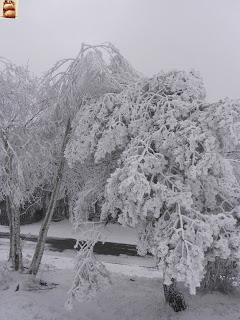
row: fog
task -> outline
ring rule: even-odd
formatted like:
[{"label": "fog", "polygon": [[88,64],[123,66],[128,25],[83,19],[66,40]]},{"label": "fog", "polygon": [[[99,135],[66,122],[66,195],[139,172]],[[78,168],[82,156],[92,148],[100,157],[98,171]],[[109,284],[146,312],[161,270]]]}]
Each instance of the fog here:
[{"label": "fog", "polygon": [[174,68],[188,70],[194,68],[202,74],[207,90],[209,99],[213,100],[227,96],[235,98],[240,96],[239,82],[240,70],[240,0],[203,0],[199,1],[191,0],[71,0],[40,0],[19,0],[19,19],[0,19],[0,55],[8,58],[18,64],[28,64],[35,73],[40,74],[48,69],[53,63],[62,58],[75,56],[78,52],[82,42],[91,43],[112,42],[133,65],[137,69],[146,75],[150,75],[161,70],[168,70]]}]

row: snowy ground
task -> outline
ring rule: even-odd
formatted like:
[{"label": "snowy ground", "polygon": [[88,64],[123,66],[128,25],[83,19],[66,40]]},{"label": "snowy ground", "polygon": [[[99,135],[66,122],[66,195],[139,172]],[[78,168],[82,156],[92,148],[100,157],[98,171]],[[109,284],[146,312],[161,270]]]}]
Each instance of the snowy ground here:
[{"label": "snowy ground", "polygon": [[[112,285],[103,292],[99,293],[94,299],[89,302],[80,304],[76,303],[72,312],[67,312],[64,307],[67,292],[71,283],[72,272],[74,253],[71,251],[65,251],[60,253],[50,251],[48,247],[44,255],[42,271],[40,273],[41,278],[60,284],[56,289],[39,291],[19,291],[15,292],[11,286],[8,290],[1,291],[0,304],[0,320],[17,320],[21,319],[28,320],[136,320],[169,320],[173,319],[180,320],[236,320],[240,319],[240,310],[239,295],[228,296],[220,294],[209,294],[205,295],[199,294],[193,297],[186,295],[189,306],[188,310],[178,314],[173,312],[164,302],[161,282],[159,279],[159,273],[153,267],[153,261],[151,257],[145,259],[137,257],[124,257],[98,256],[98,258],[103,260],[106,266],[112,274]],[[0,239],[0,260],[6,260],[8,252],[8,239]],[[24,247],[25,258],[30,257],[33,251],[34,244],[30,242],[25,242]]]},{"label": "snowy ground", "polygon": [[86,303],[76,303],[73,310],[69,313],[64,309],[64,305],[71,278],[71,272],[66,269],[50,271],[41,275],[45,278],[60,284],[57,288],[47,291],[31,291],[31,292],[7,290],[1,292],[0,307],[0,319],[5,320],[17,320],[21,319],[28,320],[120,320],[168,320],[172,319],[181,320],[236,320],[240,319],[240,313],[239,296],[233,296],[229,297],[219,294],[200,295],[193,297],[187,297],[189,307],[187,311],[178,314],[173,312],[164,302],[160,281],[156,279],[152,279],[145,277],[134,277],[124,276],[116,273],[112,274],[112,285],[103,292],[99,293],[94,299]]},{"label": "snowy ground", "polygon": [[[128,227],[124,227],[118,224],[109,224],[104,227],[104,224],[100,225],[103,237],[103,240],[107,242],[111,242],[129,244],[137,244],[137,237],[136,230]],[[51,222],[48,234],[49,237],[64,238],[74,238],[79,235],[73,230],[72,225],[71,225],[68,220],[64,220],[59,222]],[[33,235],[37,236],[39,232],[41,221],[36,223],[21,226],[21,233],[27,235]],[[0,225],[0,232],[9,232],[9,227]]]}]

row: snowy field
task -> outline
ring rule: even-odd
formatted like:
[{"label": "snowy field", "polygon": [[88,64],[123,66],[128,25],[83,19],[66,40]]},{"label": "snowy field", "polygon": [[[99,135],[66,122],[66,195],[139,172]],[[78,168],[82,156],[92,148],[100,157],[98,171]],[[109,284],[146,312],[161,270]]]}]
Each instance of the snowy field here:
[{"label": "snowy field", "polygon": [[33,291],[29,292],[8,290],[1,292],[0,309],[0,319],[7,320],[17,320],[21,319],[30,320],[116,320],[162,320],[173,319],[196,320],[235,320],[240,319],[240,310],[239,297],[235,296],[229,297],[219,294],[200,295],[192,297],[186,297],[190,306],[187,311],[178,314],[173,311],[165,304],[161,288],[161,284],[159,280],[145,277],[131,277],[127,275],[124,276],[116,273],[112,273],[112,286],[108,287],[103,293],[99,293],[92,301],[85,303],[75,304],[73,311],[69,312],[64,309],[64,305],[71,278],[71,273],[69,269],[61,270],[60,269],[41,274],[43,278],[59,283],[57,288],[47,291]]},{"label": "snowy field", "polygon": [[[162,289],[162,285],[159,279],[159,274],[153,266],[154,264],[152,258],[126,257],[98,256],[104,263],[111,273],[112,285],[101,292],[91,301],[83,303],[75,303],[73,310],[69,312],[65,310],[64,305],[71,282],[72,278],[72,271],[74,259],[74,255],[72,251],[57,252],[52,252],[47,247],[44,254],[43,263],[40,273],[41,279],[47,280],[60,284],[52,290],[30,291],[21,291],[15,292],[15,286],[11,286],[8,290],[1,291],[0,308],[0,320],[17,320],[21,319],[28,320],[111,320],[166,320],[170,319],[199,320],[236,320],[240,319],[240,307],[239,300],[240,296],[236,294],[228,296],[217,293],[204,295],[200,294],[193,296],[186,295],[189,306],[187,311],[177,314],[165,304]],[[8,239],[0,239],[0,256],[1,260],[6,260],[8,252]],[[29,258],[33,251],[34,244],[30,242],[25,242],[24,247],[25,259]]]}]

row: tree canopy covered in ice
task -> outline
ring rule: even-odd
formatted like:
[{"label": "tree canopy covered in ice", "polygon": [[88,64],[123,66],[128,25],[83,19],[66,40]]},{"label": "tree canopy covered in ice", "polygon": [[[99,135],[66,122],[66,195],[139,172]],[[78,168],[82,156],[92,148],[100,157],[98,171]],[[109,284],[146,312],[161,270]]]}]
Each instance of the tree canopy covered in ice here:
[{"label": "tree canopy covered in ice", "polygon": [[184,282],[193,294],[205,275],[207,262],[218,258],[239,260],[239,231],[238,222],[239,186],[233,170],[232,161],[226,154],[237,149],[239,142],[239,101],[226,100],[210,104],[205,99],[206,94],[201,77],[195,72],[172,71],[158,74],[151,78],[139,79],[119,93],[108,93],[89,103],[78,113],[74,123],[73,133],[66,150],[65,155],[70,165],[78,162],[84,163],[90,156],[94,157],[96,165],[108,157],[116,155],[119,159],[104,188],[104,202],[102,208],[102,217],[103,221],[109,215],[116,217],[121,224],[130,226],[139,230],[139,252],[145,254],[149,251],[154,254],[163,273],[164,283],[170,284],[172,278]]}]

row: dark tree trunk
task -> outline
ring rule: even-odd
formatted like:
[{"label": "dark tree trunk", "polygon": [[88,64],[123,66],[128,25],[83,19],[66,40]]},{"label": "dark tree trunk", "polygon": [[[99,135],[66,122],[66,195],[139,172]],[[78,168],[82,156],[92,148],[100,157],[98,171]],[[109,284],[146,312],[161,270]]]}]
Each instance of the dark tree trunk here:
[{"label": "dark tree trunk", "polygon": [[12,206],[12,201],[8,198],[10,197],[6,197],[6,207],[8,214],[9,219],[10,237],[10,243],[9,260],[10,260],[15,271],[19,271],[22,270],[22,251],[21,247],[20,230],[20,217],[19,210],[18,210]]},{"label": "dark tree trunk", "polygon": [[9,218],[10,220],[9,213],[7,211],[6,205],[6,201],[5,200],[1,200],[3,201],[0,201],[0,225],[9,226],[10,223],[9,220],[10,222]]},{"label": "dark tree trunk", "polygon": [[186,309],[187,307],[183,294],[177,290],[176,286],[176,282],[173,278],[172,280],[172,284],[168,286],[169,285],[163,285],[165,300],[173,309],[176,312],[182,311]]}]

